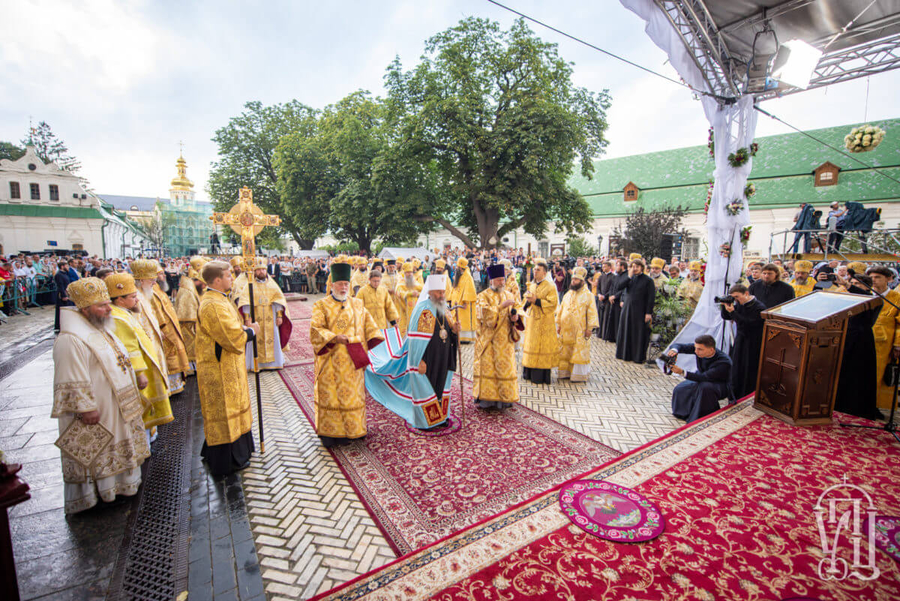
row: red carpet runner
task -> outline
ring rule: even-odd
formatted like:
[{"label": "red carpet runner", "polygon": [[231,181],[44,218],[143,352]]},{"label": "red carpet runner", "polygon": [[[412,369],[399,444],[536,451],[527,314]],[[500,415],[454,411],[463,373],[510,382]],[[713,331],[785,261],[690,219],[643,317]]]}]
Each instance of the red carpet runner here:
[{"label": "red carpet runner", "polygon": [[[569,523],[559,508],[557,491],[547,493],[318,597],[327,600],[438,599],[442,601],[659,599],[772,600],[799,597],[844,601],[900,599],[900,564],[876,549],[877,579],[822,580],[816,570],[823,553],[813,507],[822,493],[844,480],[870,494],[878,514],[900,515],[900,448],[884,432],[836,427],[796,428],[759,413],[747,401],[688,426],[613,461],[589,475],[635,489],[657,503],[666,516],[666,531],[657,539],[639,544],[618,544],[597,539]],[[844,530],[838,556],[852,563],[853,557],[848,533]],[[866,540],[862,540],[862,562],[866,561]],[[829,537],[834,535],[834,526],[826,526]]]},{"label": "red carpet runner", "polygon": [[[370,513],[398,554],[407,553],[500,512],[545,490],[594,468],[620,453],[521,406],[514,407],[503,412],[479,410],[467,404],[464,430],[444,436],[426,437],[408,430],[403,420],[369,397],[367,401],[367,434],[366,440],[333,450],[333,455]],[[280,373],[306,416],[312,423],[314,366],[310,364],[287,367]],[[459,380],[453,388],[452,407],[459,407]],[[470,386],[466,398],[471,399]]]}]

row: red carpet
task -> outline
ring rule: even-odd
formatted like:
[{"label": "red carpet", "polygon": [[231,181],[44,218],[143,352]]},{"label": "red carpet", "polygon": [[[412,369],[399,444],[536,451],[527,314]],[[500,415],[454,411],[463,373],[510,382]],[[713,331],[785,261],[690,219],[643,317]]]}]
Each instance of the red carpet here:
[{"label": "red carpet", "polygon": [[[407,553],[496,514],[545,490],[590,470],[619,455],[617,451],[521,406],[516,406],[503,412],[478,410],[470,402],[466,407],[464,429],[446,436],[427,437],[408,431],[403,420],[369,397],[367,403],[368,434],[365,440],[333,450],[333,455],[374,519],[398,553]],[[310,422],[313,414],[313,364],[286,367],[280,373]],[[459,408],[459,380],[454,386],[451,407]],[[466,398],[471,399],[470,386]]]},{"label": "red carpet", "polygon": [[312,310],[312,303],[288,300],[288,308],[293,324],[289,347],[285,353],[285,366],[312,362],[315,358],[310,340],[310,321]]},{"label": "red carpet", "polygon": [[[559,509],[557,492],[553,490],[316,598],[329,600],[376,599],[504,600],[657,600],[661,599],[774,600],[801,596],[834,601],[887,600],[900,598],[900,564],[878,549],[874,558],[881,575],[874,579],[823,580],[816,571],[823,554],[814,509],[820,495],[844,479],[868,493],[878,514],[900,515],[900,447],[885,433],[833,426],[809,428],[793,427],[761,413],[746,402],[721,411],[608,463],[588,476],[633,488],[656,503],[666,517],[665,533],[650,542],[627,544],[608,542],[592,536],[571,524]],[[853,558],[849,534],[844,530],[837,555],[852,564]],[[826,525],[828,536],[833,537],[837,527]],[[863,538],[862,561],[866,561],[866,542]],[[862,574],[869,577],[874,571],[860,568]]]},{"label": "red carpet", "polygon": [[310,319],[312,315],[312,307],[314,303],[310,301],[293,301],[288,298],[288,309],[292,320],[296,321],[299,320]]}]

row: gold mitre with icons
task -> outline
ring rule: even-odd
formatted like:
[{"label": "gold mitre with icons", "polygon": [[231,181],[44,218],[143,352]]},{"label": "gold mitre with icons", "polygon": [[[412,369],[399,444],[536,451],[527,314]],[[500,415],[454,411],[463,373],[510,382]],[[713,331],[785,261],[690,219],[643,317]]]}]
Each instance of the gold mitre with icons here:
[{"label": "gold mitre with icons", "polygon": [[111,274],[104,279],[110,299],[128,295],[136,292],[135,278],[130,274],[122,272],[123,273],[115,273]]},{"label": "gold mitre with icons", "polygon": [[155,280],[157,276],[159,265],[156,261],[147,259],[139,259],[131,262],[130,267],[135,280]]},{"label": "gold mitre with icons", "polygon": [[196,255],[190,258],[189,262],[191,268],[199,272],[200,269],[208,262],[206,258]]},{"label": "gold mitre with icons", "polygon": [[75,281],[69,284],[66,289],[66,294],[75,304],[76,308],[83,309],[98,304],[110,301],[107,287],[103,280],[95,277],[87,277]]}]

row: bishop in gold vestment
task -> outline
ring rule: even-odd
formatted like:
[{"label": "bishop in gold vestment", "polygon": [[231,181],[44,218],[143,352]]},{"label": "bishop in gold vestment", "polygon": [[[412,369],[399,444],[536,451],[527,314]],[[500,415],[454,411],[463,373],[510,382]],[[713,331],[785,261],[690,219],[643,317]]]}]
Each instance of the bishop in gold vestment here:
[{"label": "bishop in gold vestment", "polygon": [[526,316],[523,343],[523,377],[537,384],[549,384],[551,380],[551,370],[558,365],[559,347],[555,319],[555,314],[558,303],[557,287],[547,279],[548,268],[545,259],[537,259],[534,268],[535,281],[530,283],[525,297],[524,311]]},{"label": "bishop in gold vestment", "polygon": [[205,288],[205,284],[199,276],[199,272],[191,268],[187,276],[182,278],[182,283],[175,298],[174,305],[184,339],[186,352],[189,362],[189,368],[185,375],[193,375],[196,370],[196,361],[195,342],[197,323],[199,312],[200,296]]},{"label": "bishop in gold vestment", "polygon": [[[287,302],[282,291],[276,282],[267,273],[265,259],[258,259],[253,272],[253,292],[254,316],[261,329],[257,338],[258,365],[260,369],[283,369],[285,361],[283,350],[287,349],[292,326],[287,308]],[[247,326],[250,322],[250,285],[245,285],[236,302]],[[248,371],[253,369],[253,356],[252,343],[249,342],[245,353]]]},{"label": "bishop in gold vestment", "polygon": [[474,342],[476,335],[475,312],[474,307],[477,296],[473,278],[468,268],[468,260],[461,256],[457,261],[458,273],[454,279],[452,291],[450,292],[449,301],[451,307],[461,305],[461,308],[453,313],[458,316],[461,330],[459,338],[462,343],[469,343]]},{"label": "bishop in gold vestment", "polygon": [[399,301],[398,307],[399,321],[399,329],[402,336],[406,336],[408,329],[410,316],[416,305],[423,286],[417,283],[415,279],[414,267],[411,262],[406,262],[403,267],[403,279],[397,287],[396,291],[396,295]]},{"label": "bishop in gold vestment", "polygon": [[383,337],[361,299],[349,297],[351,273],[348,263],[332,263],[331,271],[333,281],[331,294],[313,304],[309,338],[315,352],[315,430],[326,447],[344,444],[366,435],[364,366],[368,363],[367,351],[383,341]]},{"label": "bishop in gold vestment", "polygon": [[524,329],[522,315],[516,309],[516,298],[506,290],[506,278],[504,265],[491,265],[488,269],[490,287],[478,294],[476,302],[477,334],[474,353],[473,394],[476,405],[481,408],[504,408],[519,400],[515,353],[515,343],[518,339],[519,331]]},{"label": "bishop in gold vestment", "polygon": [[701,277],[702,264],[698,261],[693,261],[689,263],[689,275],[681,283],[678,288],[677,293],[678,297],[689,301],[692,307],[696,307],[702,294],[704,286]]},{"label": "bishop in gold vestment", "polygon": [[153,340],[147,334],[138,321],[139,312],[138,295],[133,277],[127,273],[112,273],[105,280],[112,303],[111,312],[114,325],[112,330],[128,351],[132,366],[139,380],[144,405],[143,420],[145,427],[149,429],[174,421],[167,393],[164,360]]},{"label": "bishop in gold vestment", "polygon": [[378,328],[382,330],[395,325],[399,319],[399,314],[388,290],[382,283],[381,271],[374,269],[369,273],[369,283],[359,289],[355,296],[363,302],[366,309],[372,317]]},{"label": "bishop in gold vestment", "polygon": [[253,326],[245,327],[238,311],[228,296],[233,282],[228,263],[213,261],[204,266],[201,275],[207,285],[207,291],[201,296],[197,336],[195,344],[197,360],[197,379],[204,422],[205,440],[201,453],[214,475],[224,475],[247,466],[255,448],[251,429],[252,419],[245,355],[246,344],[255,334]]},{"label": "bishop in gold vestment", "polygon": [[[166,360],[169,380],[170,396],[180,393],[184,388],[184,374],[190,367],[183,335],[175,309],[168,295],[160,287],[159,282],[152,287],[153,295],[151,304],[162,335],[163,350]],[[160,270],[159,274],[163,276],[164,283],[164,275]]]},{"label": "bishop in gold vestment", "polygon": [[587,380],[590,369],[591,336],[594,330],[600,327],[594,297],[590,289],[586,284],[586,270],[582,267],[578,267],[573,270],[571,289],[564,295],[557,311],[556,320],[560,341],[558,379],[570,378],[571,382],[583,382]]},{"label": "bishop in gold vestment", "polygon": [[[883,377],[888,363],[892,360],[896,361],[900,356],[900,311],[889,303],[884,302],[873,328],[876,354],[877,407],[881,409],[890,409],[894,401],[894,387],[885,385]],[[886,267],[873,267],[868,270],[867,274],[872,278],[874,290],[882,295],[893,304],[900,306],[900,291],[887,288],[893,275]]]},{"label": "bishop in gold vestment", "polygon": [[795,298],[799,298],[813,292],[816,281],[810,275],[813,268],[812,262],[804,260],[795,261],[794,268],[794,278],[789,283],[794,290],[795,294]]},{"label": "bishop in gold vestment", "polygon": [[141,483],[140,465],[151,454],[141,417],[142,405],[135,376],[126,349],[109,330],[110,302],[104,282],[97,278],[89,277],[72,282],[64,292],[77,306],[62,308],[60,312],[60,332],[54,344],[53,404],[51,417],[58,419],[60,438],[57,443],[63,451],[61,458],[64,486],[64,506],[67,515],[94,507],[101,500],[111,502],[119,495],[130,496],[137,493]]}]

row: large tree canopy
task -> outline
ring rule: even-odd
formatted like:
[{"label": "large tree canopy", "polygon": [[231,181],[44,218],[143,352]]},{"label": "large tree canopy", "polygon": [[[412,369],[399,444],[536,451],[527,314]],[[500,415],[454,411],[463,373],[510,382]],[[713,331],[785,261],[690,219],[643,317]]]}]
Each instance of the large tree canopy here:
[{"label": "large tree canopy", "polygon": [[[282,229],[293,237],[302,249],[311,249],[317,237],[325,233],[328,223],[328,206],[309,202],[309,198],[291,196],[292,188],[286,188],[280,194],[274,154],[281,138],[286,135],[313,131],[316,127],[317,111],[294,100],[284,104],[264,106],[258,101],[248,102],[243,113],[231,119],[227,125],[217,130],[213,139],[218,145],[219,160],[213,163],[207,189],[217,211],[227,211],[237,202],[239,189],[244,186],[252,188],[254,201],[267,213],[278,214],[282,220]],[[275,233],[274,229],[266,227],[261,236],[264,240]]]},{"label": "large tree canopy", "polygon": [[0,159],[8,159],[14,161],[25,155],[25,149],[8,142],[0,141]]},{"label": "large tree canopy", "polygon": [[36,155],[45,162],[54,162],[59,169],[74,173],[80,170],[81,164],[77,158],[69,154],[69,150],[63,141],[57,137],[48,123],[41,121],[37,127],[31,129],[28,136],[21,141],[23,145],[32,145]]},{"label": "large tree canopy", "polygon": [[522,226],[529,235],[542,236],[548,222],[555,221],[558,228],[570,232],[583,232],[592,217],[586,201],[566,183],[578,160],[584,177],[592,176],[593,160],[603,152],[609,96],[605,90],[596,94],[571,84],[571,67],[558,55],[556,46],[542,41],[520,20],[504,32],[496,22],[471,17],[426,41],[426,53],[417,67],[405,73],[398,59],[389,67],[386,78],[391,119],[398,123],[400,152],[415,163],[432,166],[445,189],[439,202],[416,218],[440,223],[469,246],[493,247],[508,233]]}]

